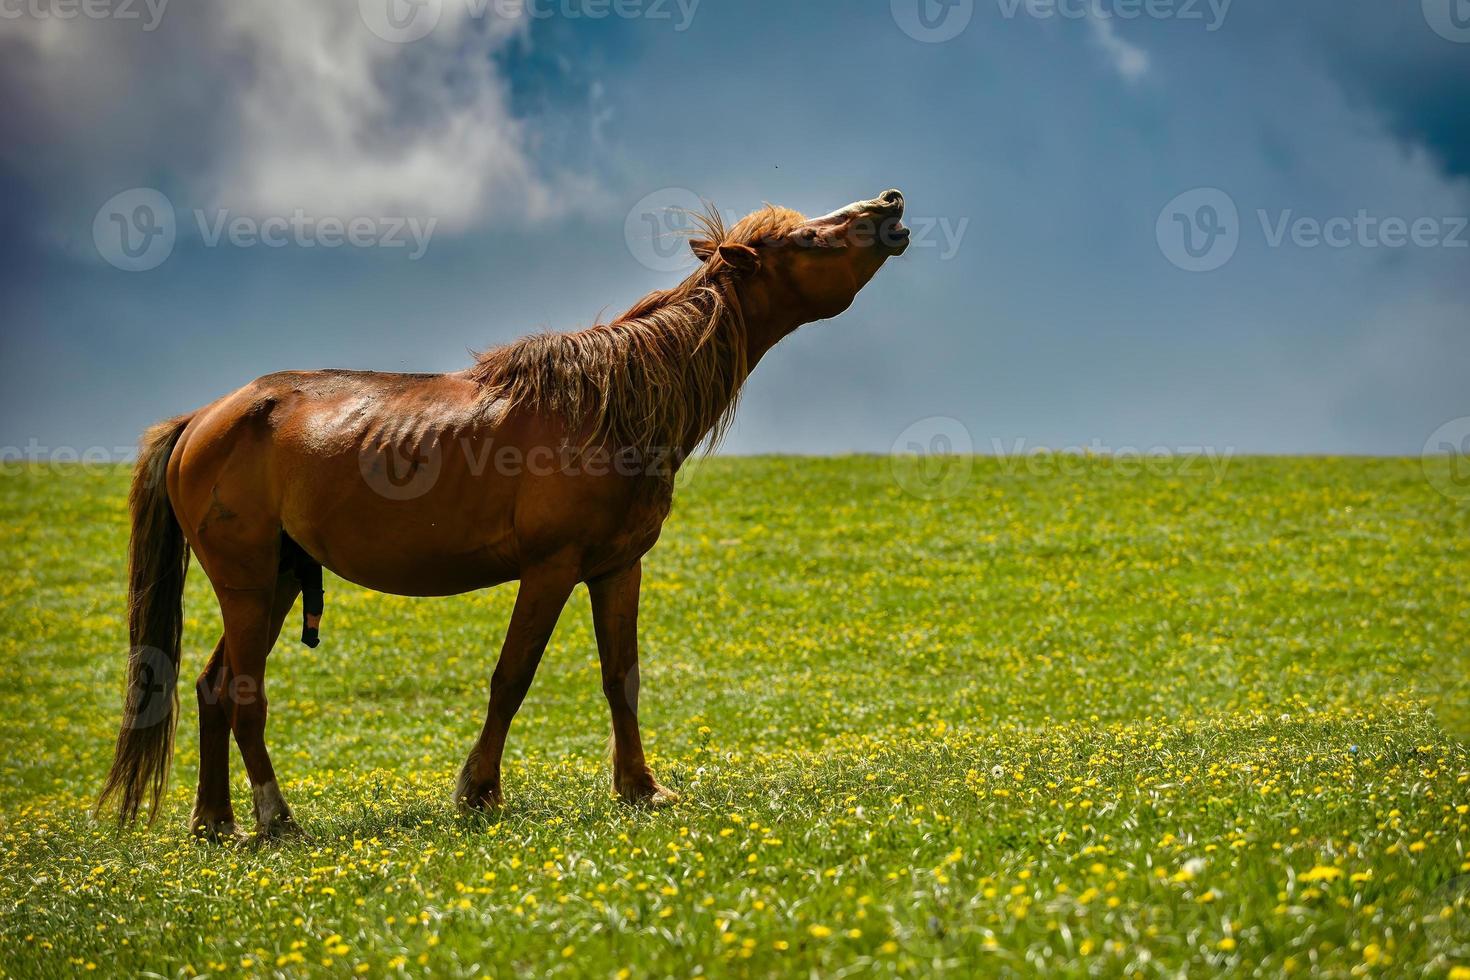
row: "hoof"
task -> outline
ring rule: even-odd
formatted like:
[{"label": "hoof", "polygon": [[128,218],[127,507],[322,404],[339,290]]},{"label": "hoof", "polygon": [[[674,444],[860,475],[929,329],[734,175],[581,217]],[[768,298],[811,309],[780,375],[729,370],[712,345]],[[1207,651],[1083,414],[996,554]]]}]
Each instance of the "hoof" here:
[{"label": "hoof", "polygon": [[253,839],[257,845],[268,842],[275,842],[291,840],[305,840],[307,835],[297,822],[289,815],[279,816],[266,823],[257,826]]},{"label": "hoof", "polygon": [[470,753],[459,774],[454,793],[455,803],[461,811],[486,812],[503,806],[503,795],[498,779],[477,781],[475,777],[479,756],[478,747]]},{"label": "hoof", "polygon": [[486,785],[481,787],[461,790],[457,790],[455,799],[458,806],[462,811],[471,812],[488,812],[501,808],[504,802],[503,793],[499,787],[491,785]]},{"label": "hoof", "polygon": [[619,796],[626,804],[654,808],[662,808],[678,802],[680,798],[679,794],[662,786],[653,780],[650,775],[645,778],[629,781],[615,787]]},{"label": "hoof", "polygon": [[295,821],[275,782],[271,782],[253,787],[256,827],[254,840],[259,843],[270,840],[300,839],[306,835]]},{"label": "hoof", "polygon": [[672,805],[678,802],[681,798],[679,794],[660,785],[656,784],[651,795],[639,801],[641,805],[656,809]]},{"label": "hoof", "polygon": [[250,841],[251,837],[238,827],[232,817],[215,820],[195,818],[191,823],[191,832],[196,839],[213,844],[244,844]]}]

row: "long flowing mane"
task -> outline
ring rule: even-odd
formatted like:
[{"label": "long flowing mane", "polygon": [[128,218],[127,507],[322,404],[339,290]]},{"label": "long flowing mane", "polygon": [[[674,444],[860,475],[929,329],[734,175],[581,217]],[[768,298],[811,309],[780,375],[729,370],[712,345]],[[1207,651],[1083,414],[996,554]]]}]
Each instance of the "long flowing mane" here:
[{"label": "long flowing mane", "polygon": [[[612,450],[687,452],[703,444],[707,451],[717,446],[732,420],[748,371],[745,318],[735,288],[737,273],[714,251],[691,275],[673,289],[651,292],[616,319],[575,332],[547,332],[526,337],[483,353],[471,373],[489,399],[502,400],[508,407],[559,414],[570,438],[585,446],[602,445]],[[714,244],[752,244],[787,230],[803,219],[794,211],[768,206],[727,228],[715,209],[694,216],[701,233]]]}]

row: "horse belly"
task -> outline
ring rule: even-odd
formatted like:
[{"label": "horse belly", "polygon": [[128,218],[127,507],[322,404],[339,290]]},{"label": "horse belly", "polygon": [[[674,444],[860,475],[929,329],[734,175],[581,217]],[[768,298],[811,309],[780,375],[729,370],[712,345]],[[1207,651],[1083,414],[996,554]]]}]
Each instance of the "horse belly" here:
[{"label": "horse belly", "polygon": [[284,530],[318,561],[340,577],[376,591],[415,596],[452,595],[497,584],[519,577],[513,525],[514,488],[511,481],[490,476],[468,481],[449,474],[419,495],[380,493],[355,473],[332,478],[298,482],[288,495],[283,510]]},{"label": "horse belly", "polygon": [[288,523],[286,532],[331,571],[342,578],[375,591],[412,596],[453,595],[505,582],[519,577],[515,553],[510,536],[485,538],[429,520],[395,519],[383,515],[372,523],[329,521],[294,530]]}]

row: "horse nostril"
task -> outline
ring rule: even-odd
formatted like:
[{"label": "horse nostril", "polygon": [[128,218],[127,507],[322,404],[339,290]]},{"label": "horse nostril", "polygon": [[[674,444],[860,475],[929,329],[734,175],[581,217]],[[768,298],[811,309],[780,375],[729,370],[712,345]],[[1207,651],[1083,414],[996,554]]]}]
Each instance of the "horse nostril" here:
[{"label": "horse nostril", "polygon": [[904,200],[902,193],[896,189],[890,189],[885,191],[879,196],[879,200],[886,205],[892,207],[902,207]]}]

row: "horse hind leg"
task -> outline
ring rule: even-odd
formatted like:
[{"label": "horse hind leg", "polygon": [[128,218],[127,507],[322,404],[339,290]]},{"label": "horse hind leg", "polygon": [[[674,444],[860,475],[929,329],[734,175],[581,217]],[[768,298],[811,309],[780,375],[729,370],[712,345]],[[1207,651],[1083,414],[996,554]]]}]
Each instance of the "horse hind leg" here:
[{"label": "horse hind leg", "polygon": [[[231,733],[231,710],[229,699],[233,680],[223,635],[196,683],[196,694],[199,710],[200,758],[199,781],[190,826],[195,836],[217,842],[248,839],[248,835],[238,828],[230,796],[229,773],[229,744]],[[284,570],[276,584],[270,636],[273,646],[295,601],[299,586],[293,573]]]},{"label": "horse hind leg", "polygon": [[232,731],[252,786],[257,839],[296,835],[300,832],[280,792],[264,738],[268,709],[265,682],[266,659],[290,608],[286,595],[294,602],[297,587],[294,576],[285,582],[275,566],[273,547],[268,582],[256,588],[243,585],[251,579],[243,575],[235,580],[243,583],[235,587],[216,580],[215,587],[224,626],[224,646],[229,676],[224,702]]},{"label": "horse hind leg", "polygon": [[195,685],[199,714],[199,774],[196,798],[190,819],[190,829],[195,836],[215,842],[242,839],[246,836],[237,826],[230,797],[229,776],[229,714],[223,700],[230,679],[222,636]]}]

